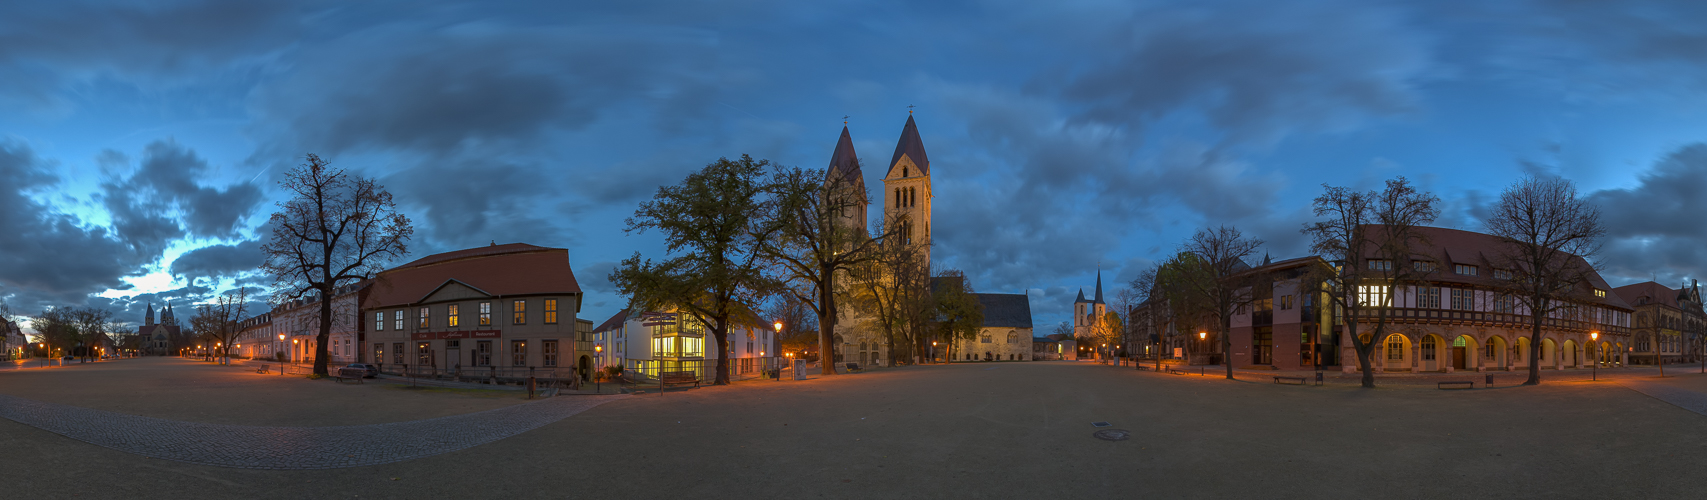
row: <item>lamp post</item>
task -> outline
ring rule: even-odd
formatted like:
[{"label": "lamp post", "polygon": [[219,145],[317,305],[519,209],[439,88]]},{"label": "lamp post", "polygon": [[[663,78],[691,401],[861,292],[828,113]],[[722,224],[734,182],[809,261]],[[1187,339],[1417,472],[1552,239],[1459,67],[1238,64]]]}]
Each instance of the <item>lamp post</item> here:
[{"label": "lamp post", "polygon": [[937,341],[933,340],[931,344],[932,348],[930,353],[931,359],[934,363],[935,357],[935,350],[937,346]]},{"label": "lamp post", "polygon": [[[602,358],[602,344],[595,344],[595,357],[598,358],[598,362],[602,364],[604,362]],[[602,375],[595,376],[595,391],[602,394]],[[603,366],[600,366],[599,370],[603,371]]]},{"label": "lamp post", "polygon": [[1598,349],[1598,343],[1597,341],[1599,332],[1591,332],[1591,358],[1593,361],[1593,367],[1591,373],[1591,381],[1597,381],[1598,366],[1599,362],[1597,353]]},{"label": "lamp post", "polygon": [[[775,335],[772,339],[774,343],[780,347],[780,338],[781,332],[784,326],[783,322],[779,320],[774,323]],[[775,379],[779,381],[781,376],[781,366],[777,366],[775,369]],[[763,349],[760,354],[763,356],[765,352]]]}]

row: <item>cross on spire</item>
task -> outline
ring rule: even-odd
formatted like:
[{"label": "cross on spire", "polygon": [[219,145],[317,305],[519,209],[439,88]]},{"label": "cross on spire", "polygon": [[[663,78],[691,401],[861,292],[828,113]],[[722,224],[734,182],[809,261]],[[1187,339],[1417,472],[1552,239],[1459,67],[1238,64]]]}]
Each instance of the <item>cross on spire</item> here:
[{"label": "cross on spire", "polygon": [[847,115],[843,115],[844,125],[847,125],[849,116]]},{"label": "cross on spire", "polygon": [[912,105],[908,105],[910,106],[907,106],[909,110],[909,114],[911,114],[913,113],[913,109],[917,106]]}]

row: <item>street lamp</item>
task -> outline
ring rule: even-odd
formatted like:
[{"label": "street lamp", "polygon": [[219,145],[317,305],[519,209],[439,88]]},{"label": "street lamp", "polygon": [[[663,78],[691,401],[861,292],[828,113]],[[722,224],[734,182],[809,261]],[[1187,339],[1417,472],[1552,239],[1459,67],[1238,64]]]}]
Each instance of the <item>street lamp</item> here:
[{"label": "street lamp", "polygon": [[[776,334],[773,338],[773,342],[780,346],[780,339],[781,331],[784,326],[783,322],[779,319],[773,324]],[[775,378],[780,381],[781,371],[781,367],[779,366],[775,368]],[[766,351],[761,350],[761,357],[765,356]]]},{"label": "street lamp", "polygon": [[1598,339],[1599,332],[1591,332],[1591,358],[1593,361],[1593,366],[1591,374],[1591,381],[1597,381],[1597,374],[1599,361],[1597,353],[1598,347],[1597,339]]},{"label": "street lamp", "polygon": [[[603,364],[602,351],[602,344],[595,344],[595,357],[599,359],[599,363]],[[602,393],[602,376],[597,376],[595,379],[595,389],[597,393]],[[599,367],[602,371],[603,366]]]}]

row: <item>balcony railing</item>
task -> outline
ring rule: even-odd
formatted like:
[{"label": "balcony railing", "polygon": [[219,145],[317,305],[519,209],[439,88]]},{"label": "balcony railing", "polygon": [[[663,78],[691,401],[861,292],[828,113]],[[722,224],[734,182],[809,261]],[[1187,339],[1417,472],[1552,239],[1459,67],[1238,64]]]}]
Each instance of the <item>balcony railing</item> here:
[{"label": "balcony railing", "polygon": [[[1528,327],[1531,319],[1529,315],[1521,314],[1474,311],[1409,308],[1391,308],[1386,310],[1389,319],[1411,322],[1462,324],[1511,327]],[[1596,331],[1609,335],[1628,335],[1631,331],[1627,327],[1556,318],[1545,318],[1542,327],[1559,330]],[[1381,313],[1379,309],[1365,308],[1358,311],[1359,318],[1375,318]]]}]

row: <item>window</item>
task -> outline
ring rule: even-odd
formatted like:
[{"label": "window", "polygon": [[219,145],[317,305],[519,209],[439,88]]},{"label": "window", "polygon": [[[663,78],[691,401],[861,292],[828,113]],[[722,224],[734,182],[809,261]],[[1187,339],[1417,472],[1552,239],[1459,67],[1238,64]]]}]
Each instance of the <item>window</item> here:
[{"label": "window", "polygon": [[1606,297],[1606,291],[1601,289],[1596,288],[1598,289],[1594,289],[1594,296],[1598,298],[1602,298]]},{"label": "window", "polygon": [[460,340],[456,340],[446,340],[446,346],[447,350],[456,350],[460,349]]},{"label": "window", "polygon": [[1484,358],[1490,360],[1495,360],[1497,353],[1496,341],[1491,337],[1486,343],[1484,351]]},{"label": "window", "polygon": [[1385,259],[1368,259],[1366,263],[1367,270],[1374,271],[1392,271],[1392,261]]},{"label": "window", "polygon": [[491,366],[491,341],[477,341],[475,353],[475,366]]},{"label": "window", "polygon": [[1439,309],[1441,304],[1441,296],[1439,287],[1431,287],[1423,286],[1417,288],[1417,292],[1416,307],[1428,309]]},{"label": "window", "polygon": [[512,341],[512,366],[526,366],[526,362],[527,358],[526,353],[526,341],[521,340]]},{"label": "window", "polygon": [[1495,269],[1494,274],[1495,279],[1502,280],[1512,280],[1514,276],[1512,271],[1507,269]]},{"label": "window", "polygon": [[417,344],[418,360],[419,366],[427,366],[432,365],[432,355],[431,344],[428,342],[421,342]]},{"label": "window", "polygon": [[395,364],[404,364],[405,360],[404,348],[404,344],[400,342],[396,343],[393,343],[393,359]]},{"label": "window", "polygon": [[374,343],[374,355],[372,359],[377,363],[383,363],[385,359],[384,354],[384,343]]},{"label": "window", "polygon": [[1387,290],[1385,286],[1375,285],[1376,286],[1364,285],[1359,287],[1359,304],[1365,306],[1382,307],[1388,305],[1387,296]]},{"label": "window", "polygon": [[1451,309],[1456,310],[1474,310],[1474,290],[1460,289],[1455,288],[1450,290],[1451,294],[1450,303]]},{"label": "window", "polygon": [[525,300],[515,300],[513,303],[513,325],[521,325],[525,324],[526,312],[526,304]]},{"label": "window", "polygon": [[983,333],[980,337],[980,343],[992,343],[992,336],[987,333]]},{"label": "window", "polygon": [[1494,310],[1498,313],[1514,313],[1515,309],[1515,298],[1512,294],[1501,293],[1496,296],[1494,303]]},{"label": "window", "polygon": [[1285,310],[1290,310],[1295,306],[1296,296],[1292,295],[1284,295],[1279,297],[1280,309]]},{"label": "window", "polygon": [[403,317],[404,313],[401,309],[394,312],[394,329],[399,331],[404,330],[404,321]]},{"label": "window", "polygon": [[1018,342],[1018,338],[1017,331],[1010,331],[1007,337],[1007,343],[1014,344]]},{"label": "window", "polygon": [[1413,269],[1417,272],[1427,273],[1435,271],[1436,267],[1435,263],[1431,261],[1413,261]]},{"label": "window", "polygon": [[1404,340],[1402,336],[1396,334],[1388,337],[1386,353],[1386,359],[1390,361],[1399,361],[1403,360]]},{"label": "window", "polygon": [[1422,360],[1436,360],[1436,351],[1437,345],[1433,336],[1425,336],[1422,341],[1421,350]]},{"label": "window", "polygon": [[557,299],[544,299],[544,312],[545,316],[544,321],[545,324],[557,324],[557,306],[558,302]]},{"label": "window", "polygon": [[455,327],[459,326],[459,306],[456,304],[447,305],[446,326],[449,327]]},{"label": "window", "polygon": [[677,356],[675,337],[654,337],[652,340],[653,344],[652,348],[654,356]]},{"label": "window", "polygon": [[430,307],[421,307],[419,310],[419,322],[418,328],[425,329],[429,327]]},{"label": "window", "polygon": [[385,316],[384,312],[375,312],[375,331],[383,331],[385,328]]},{"label": "window", "polygon": [[479,313],[478,326],[491,326],[491,302],[481,302],[479,305]]},{"label": "window", "polygon": [[1635,350],[1645,352],[1650,350],[1650,337],[1643,335],[1638,335],[1635,344]]},{"label": "window", "polygon": [[704,339],[699,337],[681,337],[681,348],[682,356],[687,357],[703,357],[704,353]]},{"label": "window", "polygon": [[1456,274],[1468,276],[1474,276],[1478,275],[1478,270],[1477,266],[1471,265],[1458,264],[1454,266]]}]

